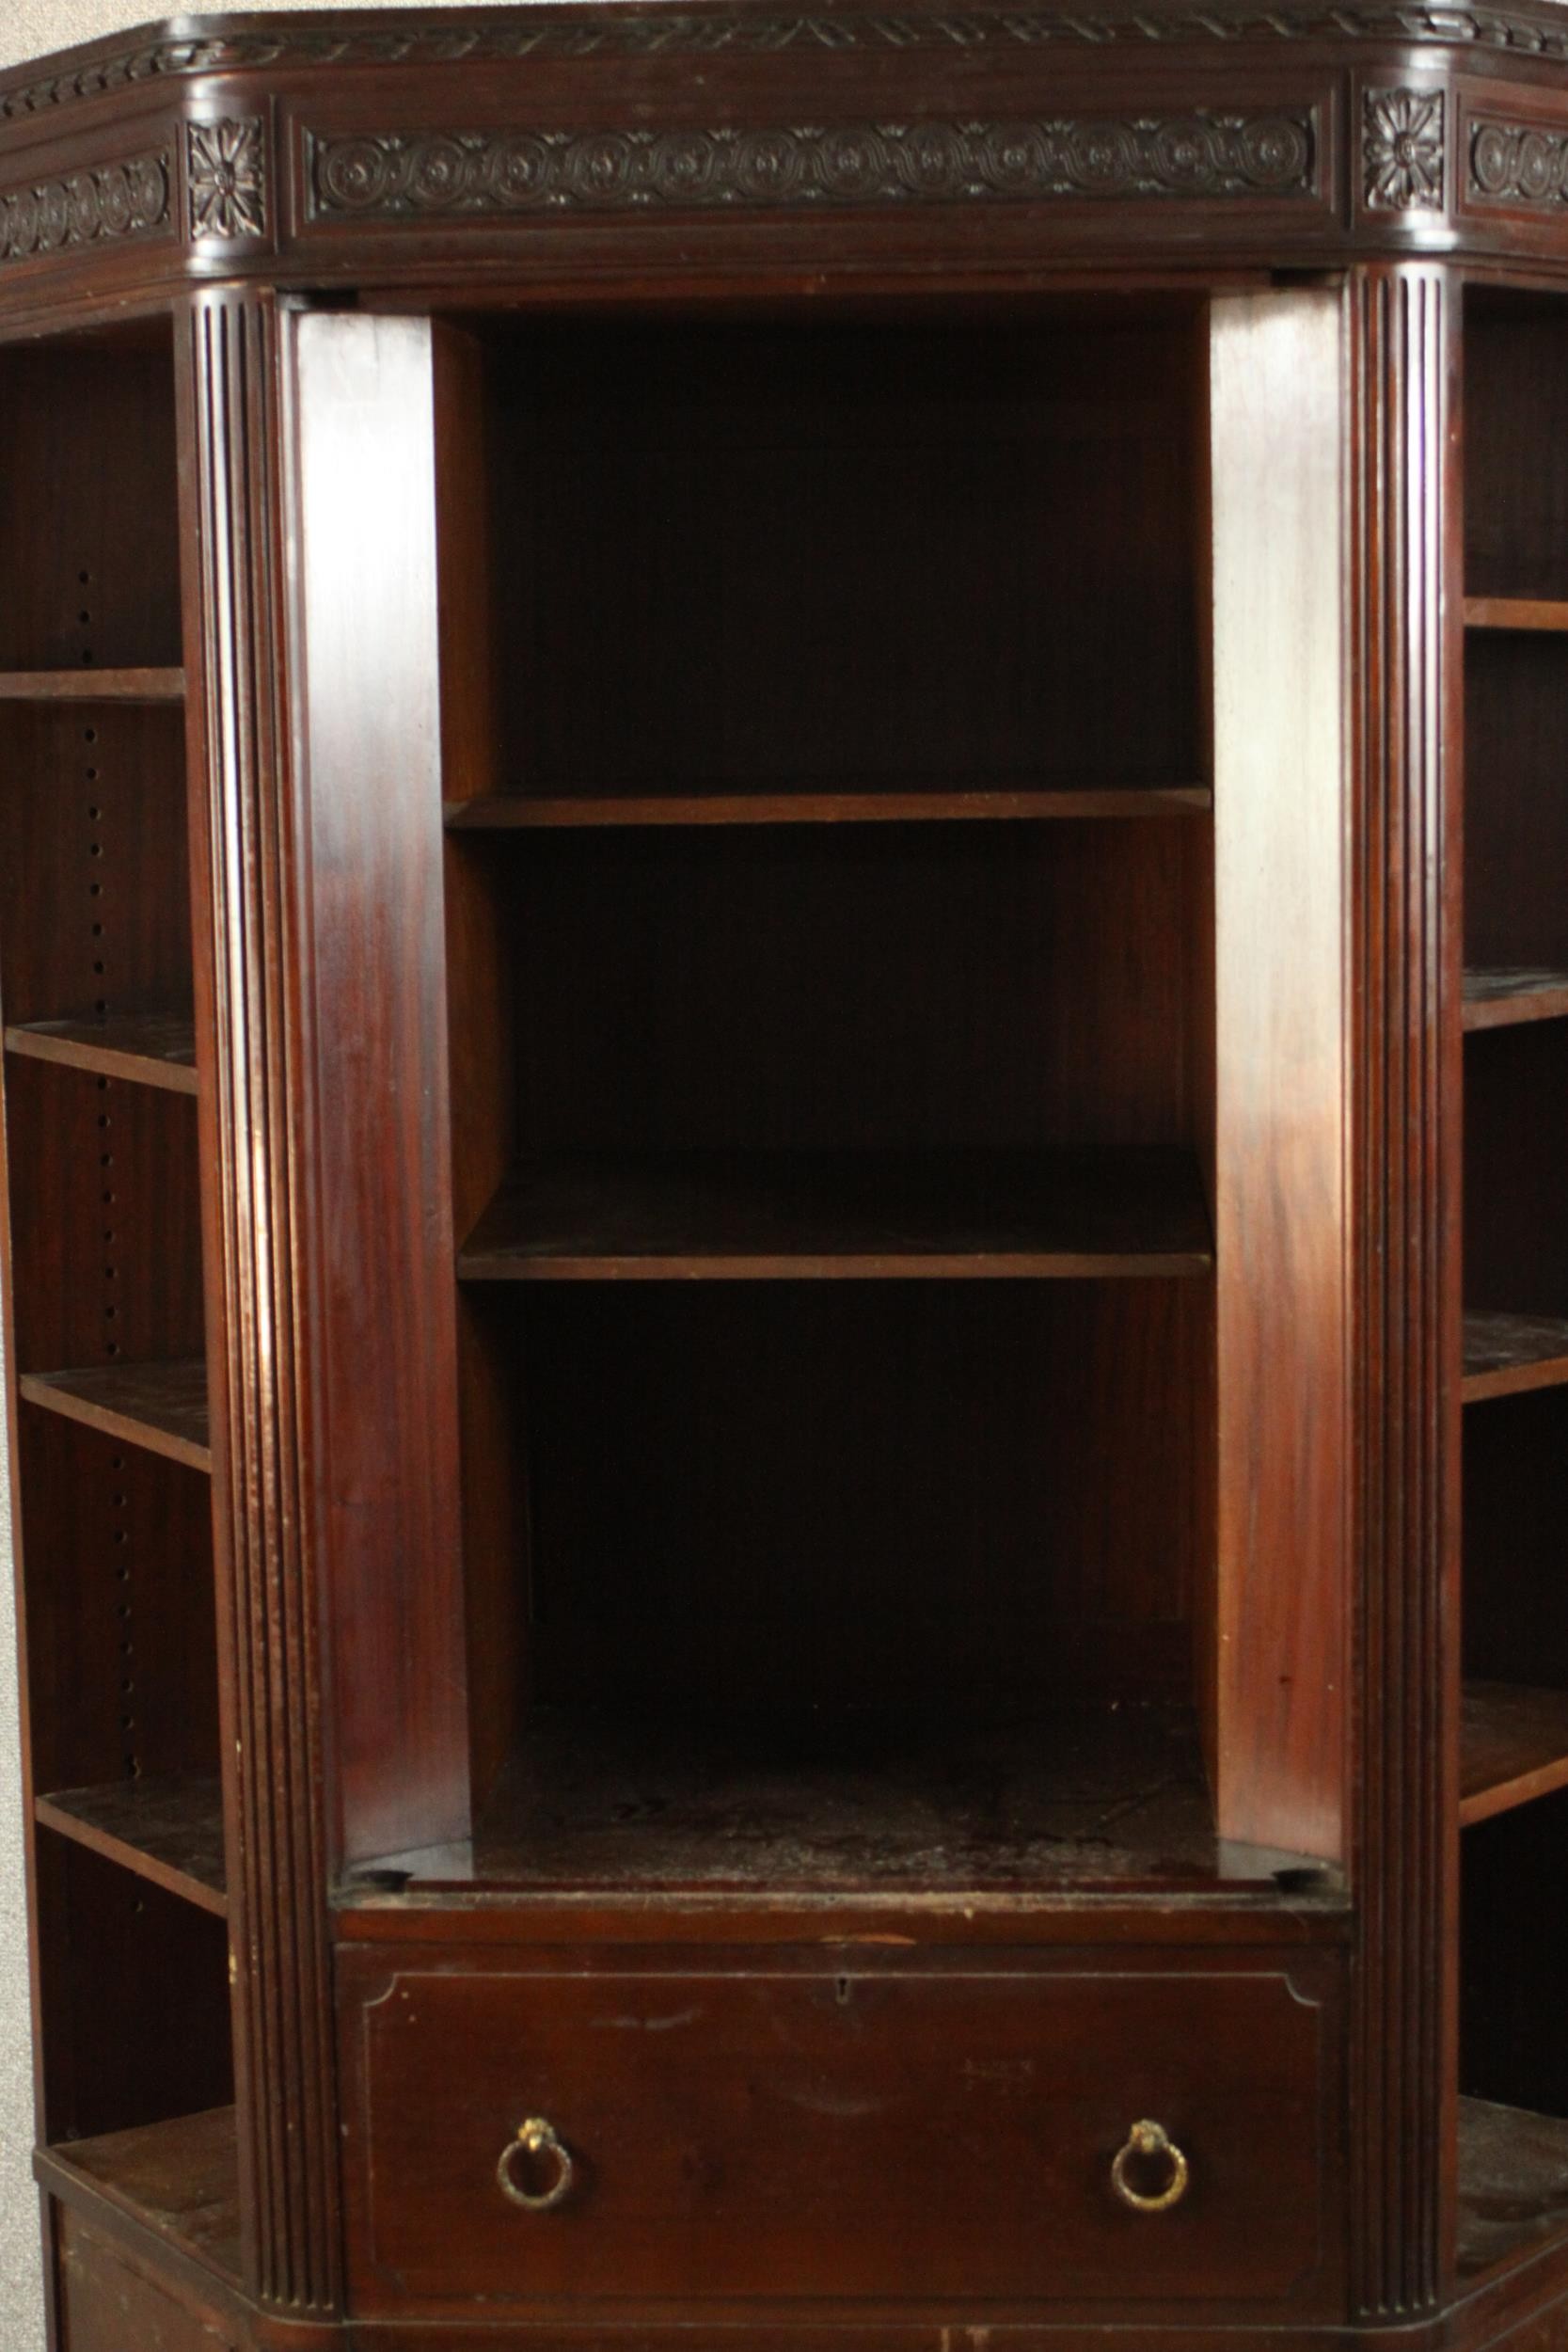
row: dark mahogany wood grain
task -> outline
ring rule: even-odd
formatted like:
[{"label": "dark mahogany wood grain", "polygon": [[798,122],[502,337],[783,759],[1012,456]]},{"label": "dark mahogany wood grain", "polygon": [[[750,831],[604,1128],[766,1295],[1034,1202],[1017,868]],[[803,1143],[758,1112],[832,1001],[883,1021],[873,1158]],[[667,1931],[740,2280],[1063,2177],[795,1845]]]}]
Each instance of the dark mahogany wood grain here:
[{"label": "dark mahogany wood grain", "polygon": [[40,1795],[34,1804],[38,1821],[221,1917],[227,1915],[221,1784],[217,1779],[143,1779]]},{"label": "dark mahogany wood grain", "polygon": [[1568,1317],[1477,1311],[1465,1315],[1463,1397],[1471,1404],[1568,1383]]},{"label": "dark mahogany wood grain", "polygon": [[1568,1785],[1568,1692],[1492,1682],[1465,1681],[1463,1713],[1459,1820],[1464,1828]]},{"label": "dark mahogany wood grain", "polygon": [[488,1208],[458,1253],[458,1271],[468,1279],[546,1280],[626,1279],[1163,1278],[1201,1275],[1212,1265],[1208,1216],[1195,1169],[1178,1153],[1008,1155],[959,1152],[945,1154],[664,1154],[631,1160],[549,1163],[522,1172]]},{"label": "dark mahogany wood grain", "polygon": [[[962,319],[589,321],[490,335],[493,625],[513,687],[500,703],[499,779],[521,795],[878,791],[1201,787],[1195,615],[1192,324],[1174,304],[1155,312],[1082,305],[1060,319],[993,319],[977,334]],[[1137,694],[1118,691],[1121,660],[1136,668]]]},{"label": "dark mahogany wood grain", "polygon": [[198,1472],[29,1402],[22,1408],[17,1505],[29,1604],[28,1667],[36,1715],[31,1740],[40,1790],[219,1769],[218,1678],[214,1642],[210,1487]]},{"label": "dark mahogany wood grain", "polygon": [[191,924],[184,838],[183,746],[179,710],[92,705],[74,709],[59,706],[0,706],[0,747],[8,787],[0,810],[0,970],[7,1024],[104,1024],[150,1016],[188,1020],[191,998]]},{"label": "dark mahogany wood grain", "polygon": [[[1338,297],[1316,288],[1216,302],[1212,343],[1214,612],[1218,1498],[1217,1590],[1214,1603],[1217,1816],[1222,1833],[1339,1859],[1348,1850],[1346,1732],[1350,1550],[1345,1504],[1351,1401],[1344,1258],[1351,1216],[1343,1143],[1347,1043],[1344,993],[1343,723],[1338,692],[1344,620],[1338,548],[1331,526],[1342,495],[1339,444],[1344,323]],[[1291,1400],[1287,1412],[1259,1411],[1264,1391]],[[1266,537],[1255,526],[1261,501],[1272,515]],[[1283,1577],[1271,1565],[1289,1554],[1297,1566]]]},{"label": "dark mahogany wood grain", "polygon": [[1190,1711],[1145,1703],[1088,1708],[1065,1703],[1052,1712],[995,1708],[988,1719],[937,1727],[926,1717],[864,1708],[778,1720],[761,1714],[651,1716],[645,1708],[538,1708],[468,1842],[381,1858],[379,1872],[407,1873],[410,1902],[440,1890],[627,1894],[907,1896],[957,1906],[965,1896],[1008,1891],[1027,1901],[1065,1887],[1238,1894],[1246,1888],[1331,1896],[1335,1874],[1312,1870],[1308,1858],[1216,1838]]},{"label": "dark mahogany wood grain", "polygon": [[1458,803],[1446,786],[1458,730],[1459,641],[1454,580],[1462,532],[1452,408],[1458,332],[1455,286],[1439,267],[1368,273],[1353,286],[1350,327],[1355,448],[1351,483],[1354,678],[1351,739],[1353,1137],[1353,1556],[1362,1564],[1356,1599],[1360,1696],[1354,1759],[1354,1833],[1363,1895],[1351,2056],[1353,2280],[1355,2307],[1367,2319],[1429,2312],[1443,2295],[1454,2236],[1455,1806],[1459,1661],[1456,1635],[1461,1289],[1456,1246],[1462,1069]]},{"label": "dark mahogany wood grain", "polygon": [[186,682],[182,669],[107,668],[87,670],[0,671],[0,702],[68,703],[86,706],[99,702],[141,703],[182,703]]},{"label": "dark mahogany wood grain", "polygon": [[193,1025],[186,1017],[128,1014],[94,1022],[42,1022],[8,1027],[5,1032],[6,1049],[14,1053],[191,1095],[198,1093]]},{"label": "dark mahogany wood grain", "polygon": [[[934,1969],[845,1954],[768,1969],[470,1971],[456,1949],[388,1963],[360,1952],[344,1963],[345,2035],[366,2126],[349,2164],[353,2279],[361,2310],[460,2308],[478,2297],[549,2312],[580,2296],[733,2313],[739,2298],[838,2306],[967,2302],[1000,2313],[1047,2289],[1074,2302],[1126,2298],[1131,2265],[1138,2299],[1155,2311],[1204,2300],[1223,2274],[1233,2296],[1313,2306],[1324,2259],[1328,1981],[1308,1967],[1174,1971],[1131,1966]],[[1161,2117],[1193,2168],[1190,2196],[1165,2216],[1132,2215],[1116,2199],[1109,2169],[1132,2120]],[[554,2215],[523,2214],[499,2191],[495,2168],[526,2115],[547,2117],[575,2155],[578,2191]],[[801,2272],[800,2220],[807,2222],[811,2269]]]},{"label": "dark mahogany wood grain", "polygon": [[1568,601],[1545,601],[1516,597],[1465,597],[1464,618],[1466,628],[1523,632],[1568,633]]},{"label": "dark mahogany wood grain", "polygon": [[220,1652],[237,1765],[225,1788],[242,2278],[258,2301],[303,2315],[337,2309],[339,2253],[327,1944],[321,1895],[327,1862],[322,1774],[316,1569],[304,1397],[292,1300],[293,1167],[287,1128],[304,1083],[288,972],[295,939],[285,860],[292,833],[284,787],[288,697],[277,590],[280,545],[277,323],[271,304],[214,296],[194,305],[177,346],[183,451],[181,522],[187,570],[186,660],[191,680],[190,818],[198,953],[195,967],[198,1054],[214,1077],[200,1104]]},{"label": "dark mahogany wood grain", "polygon": [[6,420],[7,462],[0,479],[0,557],[7,579],[26,584],[26,593],[7,596],[0,617],[0,697],[8,675],[23,695],[82,694],[90,670],[109,676],[104,692],[165,699],[176,694],[182,636],[174,393],[167,339],[153,337],[58,342],[7,350],[0,363],[0,397]]},{"label": "dark mahogany wood grain", "polygon": [[[1568,1685],[1563,1422],[1549,1330],[1568,1311],[1565,923],[1568,37],[1551,8],[990,9],[757,11],[353,11],[170,25],[0,78],[0,896],[18,1489],[34,1753],[45,2131],[94,2136],[43,2156],[59,2352],[391,2352],[398,2340],[633,2352],[677,2333],[780,2352],[945,2352],[995,2328],[1016,2352],[1400,2343],[1409,2352],[1568,2345],[1558,2127],[1497,2103],[1561,2105],[1561,1788],[1466,1831],[1465,2122],[1455,2131],[1459,1403],[1468,1395],[1466,1639],[1484,1676]],[[723,1283],[684,1207],[651,1257],[647,1172],[658,1153],[911,1154],[929,1176],[969,1152],[1172,1153],[1191,1279],[984,1281],[943,1180],[926,1282],[892,1281],[854,1219],[742,1216]],[[583,1281],[458,1283],[458,1249],[518,1165],[602,1155],[644,1172],[563,1232]],[[1176,1710],[1182,1768],[1152,1784],[1089,1741],[1088,1797],[998,1740],[1082,1703]],[[539,2074],[584,2155],[585,2203],[555,2232],[483,2201]],[[166,1853],[135,1819],[161,1777],[223,1771],[230,1935]],[[1168,2090],[1196,2135],[1192,2203],[1157,2220],[1104,2199],[1115,2134]],[[427,1836],[458,1841],[433,1908],[359,1877],[342,1893],[344,2037],[334,2039],[329,1908],[340,1869]],[[640,1753],[529,1777],[555,1721],[599,1708]],[[1490,1355],[1461,1369],[1461,1028],[1470,1026],[1466,1247]],[[921,1726],[906,1779],[844,1754],[853,1705]],[[1218,1818],[1344,1861],[1330,1882],[1281,1883]],[[1467,292],[1467,422],[1449,395],[1464,266],[1532,278]],[[153,1388],[206,1353],[212,1428]],[[1241,316],[1291,329],[1227,372]]]},{"label": "dark mahogany wood grain", "polygon": [[203,1318],[196,1106],[176,1094],[47,1062],[10,1056],[6,1102],[13,1152],[11,1196],[16,1267],[14,1327],[18,1369],[41,1372],[195,1358],[202,1352]]},{"label": "dark mahogany wood grain", "polygon": [[124,2132],[81,2140],[51,2154],[50,2166],[66,2169],[95,2185],[110,2202],[157,2233],[178,2249],[236,2280],[240,2271],[240,2233],[235,2119],[233,2108],[225,2106]]},{"label": "dark mahogany wood grain", "polygon": [[[1206,1285],[1184,1280],[1154,1283],[651,1283],[538,1286],[526,1298],[523,1343],[531,1549],[529,1697],[542,1704],[617,1706],[679,1722],[697,1709],[754,1713],[808,1735],[820,1711],[873,1706],[960,1728],[997,1708],[1134,1699],[1191,1701],[1203,1531],[1209,1524],[1208,1465],[1194,1439],[1212,1342]],[[1076,1474],[1111,1429],[1138,1463],[1137,1475],[1101,1485]]]},{"label": "dark mahogany wood grain", "polygon": [[1457,2269],[1465,2280],[1525,2258],[1560,2233],[1568,2217],[1568,2122],[1467,2097],[1459,2106],[1459,2224]]},{"label": "dark mahogany wood grain", "polygon": [[[171,2273],[184,2252],[178,2236],[165,2235],[152,2264],[140,2260],[68,2207],[60,2212],[56,2231],[59,2325],[77,2352],[115,2352],[131,2341],[150,2352],[247,2352],[247,2332],[230,2314],[217,2315]],[[74,2175],[66,2186],[80,2191]]]},{"label": "dark mahogany wood grain", "polygon": [[[44,2106],[40,2138],[56,2145],[166,2121],[233,2101],[225,1924],[206,1909],[51,1828],[40,1827],[35,1839],[39,1930],[50,1998],[43,2008]],[[104,1978],[103,1955],[114,1953],[112,1994]],[[178,2035],[166,2030],[171,2015],[181,2021]]]},{"label": "dark mahogany wood grain", "polygon": [[1512,967],[1500,969],[1472,969],[1465,972],[1464,1022],[1466,1032],[1568,1016],[1568,973],[1555,969]]},{"label": "dark mahogany wood grain", "polygon": [[1203,812],[1212,806],[1212,793],[1204,786],[1128,786],[1118,789],[1065,787],[1036,790],[996,785],[952,791],[821,789],[640,795],[604,791],[591,796],[499,795],[450,804],[447,821],[455,832],[628,826],[1036,820],[1157,817]]},{"label": "dark mahogany wood grain", "polygon": [[94,1369],[19,1375],[19,1391],[27,1401],[120,1440],[140,1446],[198,1470],[211,1470],[206,1366],[197,1362],[117,1363]]},{"label": "dark mahogany wood grain", "polygon": [[290,586],[300,697],[296,811],[301,953],[310,986],[309,1100],[301,1104],[311,1160],[309,1278],[326,1308],[316,1334],[310,1375],[324,1438],[309,1505],[331,1577],[325,1597],[335,1697],[330,1773],[334,1857],[352,1862],[394,1845],[464,1833],[469,1817],[461,1520],[444,914],[433,339],[429,325],[322,313],[293,322],[287,354],[293,522],[302,554]]}]

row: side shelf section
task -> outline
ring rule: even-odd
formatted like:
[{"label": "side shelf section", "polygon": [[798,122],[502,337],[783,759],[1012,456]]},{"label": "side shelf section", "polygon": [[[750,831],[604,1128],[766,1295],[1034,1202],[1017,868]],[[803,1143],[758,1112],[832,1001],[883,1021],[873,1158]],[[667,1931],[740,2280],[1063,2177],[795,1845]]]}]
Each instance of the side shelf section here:
[{"label": "side shelf section", "polygon": [[[167,318],[0,354],[8,436],[0,473],[0,1000],[4,1027],[6,1331],[28,1736],[42,2177],[64,2165],[129,2212],[175,2169],[198,2117],[202,2172],[233,2174],[233,2078],[205,1329],[173,353]],[[217,2233],[209,2263],[237,2278],[238,2242]]]}]

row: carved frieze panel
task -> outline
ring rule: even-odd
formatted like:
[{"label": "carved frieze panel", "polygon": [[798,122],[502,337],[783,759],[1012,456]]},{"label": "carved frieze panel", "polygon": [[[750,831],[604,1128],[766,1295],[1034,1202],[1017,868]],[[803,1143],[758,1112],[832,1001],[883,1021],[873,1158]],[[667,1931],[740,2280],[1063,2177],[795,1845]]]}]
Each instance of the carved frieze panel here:
[{"label": "carved frieze panel", "polygon": [[926,120],[674,130],[558,129],[307,136],[308,216],[318,222],[575,211],[824,207],[1063,199],[1287,198],[1314,196],[1321,134],[1315,107],[1271,112],[1002,120]]},{"label": "carved frieze panel", "polygon": [[170,156],[161,150],[57,176],[36,178],[0,186],[0,265],[125,238],[173,233]]},{"label": "carved frieze panel", "polygon": [[1469,202],[1557,214],[1568,203],[1568,128],[1478,112],[1467,125],[1465,166],[1465,199]]}]

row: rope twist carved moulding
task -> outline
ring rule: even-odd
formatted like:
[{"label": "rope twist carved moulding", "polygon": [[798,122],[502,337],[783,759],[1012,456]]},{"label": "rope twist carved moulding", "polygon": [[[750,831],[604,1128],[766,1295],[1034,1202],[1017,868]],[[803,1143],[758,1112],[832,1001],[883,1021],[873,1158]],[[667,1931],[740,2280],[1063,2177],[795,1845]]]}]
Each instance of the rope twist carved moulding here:
[{"label": "rope twist carved moulding", "polygon": [[310,215],[315,220],[551,210],[832,205],[940,201],[1312,195],[1319,144],[1315,114],[1308,110],[1247,117],[1196,112],[1168,118],[893,123],[655,131],[579,130],[311,137],[309,142]]},{"label": "rope twist carved moulding", "polygon": [[1568,58],[1568,25],[1493,8],[1422,6],[1263,7],[1219,5],[1208,8],[1125,13],[997,8],[913,14],[758,17],[749,21],[695,14],[547,17],[531,24],[432,25],[331,32],[291,26],[276,35],[249,33],[146,42],[86,63],[75,72],[0,91],[0,119],[12,120],[139,82],[210,72],[261,71],[273,67],[506,62],[538,55],[573,56],[707,53],[729,48],[750,54],[814,46],[831,50],[1050,44],[1100,46],[1320,40],[1488,48],[1528,56]]}]

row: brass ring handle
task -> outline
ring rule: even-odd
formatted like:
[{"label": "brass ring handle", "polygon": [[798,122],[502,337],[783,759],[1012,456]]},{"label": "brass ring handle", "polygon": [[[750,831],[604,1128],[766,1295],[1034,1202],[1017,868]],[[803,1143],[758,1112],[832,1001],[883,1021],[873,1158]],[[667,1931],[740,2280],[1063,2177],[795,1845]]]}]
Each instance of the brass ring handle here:
[{"label": "brass ring handle", "polygon": [[[576,2168],[572,2156],[548,2121],[533,2117],[519,2126],[515,2138],[503,2152],[497,2169],[500,2188],[511,2201],[531,2213],[541,2214],[556,2209],[566,2200],[574,2185]],[[518,2154],[550,2159],[554,2174],[546,2187],[534,2192],[522,2185],[514,2169]]]},{"label": "brass ring handle", "polygon": [[[1167,2211],[1182,2200],[1190,2184],[1190,2165],[1184,2153],[1171,2141],[1161,2124],[1146,2120],[1133,2122],[1127,2141],[1112,2164],[1112,2182],[1117,2197],[1134,2212],[1148,2214]],[[1133,2160],[1164,2156],[1170,2170],[1164,2189],[1152,2193],[1145,2193],[1134,2187],[1128,2169]]]}]

